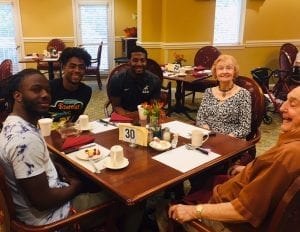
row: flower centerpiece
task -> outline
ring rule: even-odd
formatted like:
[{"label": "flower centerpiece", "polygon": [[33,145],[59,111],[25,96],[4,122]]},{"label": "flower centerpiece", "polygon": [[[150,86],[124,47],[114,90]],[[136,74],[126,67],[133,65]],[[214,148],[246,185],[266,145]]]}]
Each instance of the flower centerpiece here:
[{"label": "flower centerpiece", "polygon": [[165,113],[164,112],[162,108],[164,104],[161,102],[155,100],[152,104],[150,104],[146,102],[142,104],[142,106],[144,109],[144,114],[148,116],[149,116],[150,123],[151,124],[149,125],[154,127],[159,125],[159,120],[161,115]]},{"label": "flower centerpiece", "polygon": [[184,61],[185,63],[186,61],[186,59],[185,59],[183,54],[179,54],[175,52],[174,55],[174,62],[181,65],[179,66],[182,66]]}]

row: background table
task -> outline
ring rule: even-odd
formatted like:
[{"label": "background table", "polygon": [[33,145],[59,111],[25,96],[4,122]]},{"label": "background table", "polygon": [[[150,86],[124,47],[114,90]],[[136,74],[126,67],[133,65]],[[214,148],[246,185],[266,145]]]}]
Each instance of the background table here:
[{"label": "background table", "polygon": [[53,80],[54,78],[54,65],[53,63],[58,61],[59,58],[45,58],[41,59],[35,58],[24,58],[20,60],[19,59],[19,63],[35,63],[44,62],[48,62],[48,74],[49,80]]}]

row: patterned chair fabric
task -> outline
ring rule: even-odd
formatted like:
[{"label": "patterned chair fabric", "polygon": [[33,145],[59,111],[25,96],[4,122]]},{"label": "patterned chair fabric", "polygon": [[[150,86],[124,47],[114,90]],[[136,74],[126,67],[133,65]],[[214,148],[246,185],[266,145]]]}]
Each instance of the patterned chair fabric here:
[{"label": "patterned chair fabric", "polygon": [[[282,45],[280,49],[280,53],[282,51],[286,52],[287,57],[290,64],[293,65],[296,58],[296,56],[298,52],[298,50],[296,46],[290,43],[286,43]],[[281,67],[280,68],[281,70]]]},{"label": "patterned chair fabric", "polygon": [[5,59],[0,65],[0,131],[2,127],[2,122],[5,120],[8,115],[10,111],[10,108],[6,98],[7,84],[8,81],[10,76],[12,75],[12,61],[9,59]]},{"label": "patterned chair fabric", "polygon": [[98,47],[97,56],[97,58],[96,59],[92,59],[92,63],[91,66],[86,68],[85,76],[95,76],[98,84],[99,89],[101,90],[102,88],[102,84],[100,76],[100,70],[101,58],[103,43],[102,41]]}]

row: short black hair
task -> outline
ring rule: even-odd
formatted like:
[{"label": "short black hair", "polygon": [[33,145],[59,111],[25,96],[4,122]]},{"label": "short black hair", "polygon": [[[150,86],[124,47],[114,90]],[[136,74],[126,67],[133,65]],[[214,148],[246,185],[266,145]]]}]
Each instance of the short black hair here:
[{"label": "short black hair", "polygon": [[131,58],[132,53],[137,52],[139,52],[144,53],[146,58],[148,57],[148,53],[147,53],[146,49],[140,46],[135,46],[131,48],[128,53],[127,56],[128,59],[132,59]]},{"label": "short black hair", "polygon": [[76,58],[82,59],[87,67],[91,65],[91,56],[84,48],[74,47],[66,47],[62,52],[59,59],[60,62],[63,66],[66,65],[70,58],[71,59],[73,57],[78,57]]},{"label": "short black hair", "polygon": [[14,99],[13,96],[14,92],[20,90],[21,83],[22,83],[25,78],[31,75],[38,74],[42,76],[44,76],[39,70],[31,68],[27,68],[29,69],[25,69],[13,75],[8,78],[9,80],[7,84],[7,89],[6,98],[9,104],[13,104],[14,103]]}]

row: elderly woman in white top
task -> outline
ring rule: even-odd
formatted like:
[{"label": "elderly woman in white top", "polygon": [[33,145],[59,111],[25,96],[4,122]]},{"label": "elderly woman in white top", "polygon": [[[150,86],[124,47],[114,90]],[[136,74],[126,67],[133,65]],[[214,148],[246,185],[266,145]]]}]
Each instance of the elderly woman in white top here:
[{"label": "elderly woman in white top", "polygon": [[196,125],[203,128],[217,132],[240,138],[245,138],[249,133],[251,129],[251,96],[249,91],[235,84],[234,80],[238,75],[239,67],[235,58],[229,55],[220,55],[214,63],[212,67],[212,74],[218,81],[218,86],[206,89],[202,99],[202,101],[197,114],[196,121]]}]

